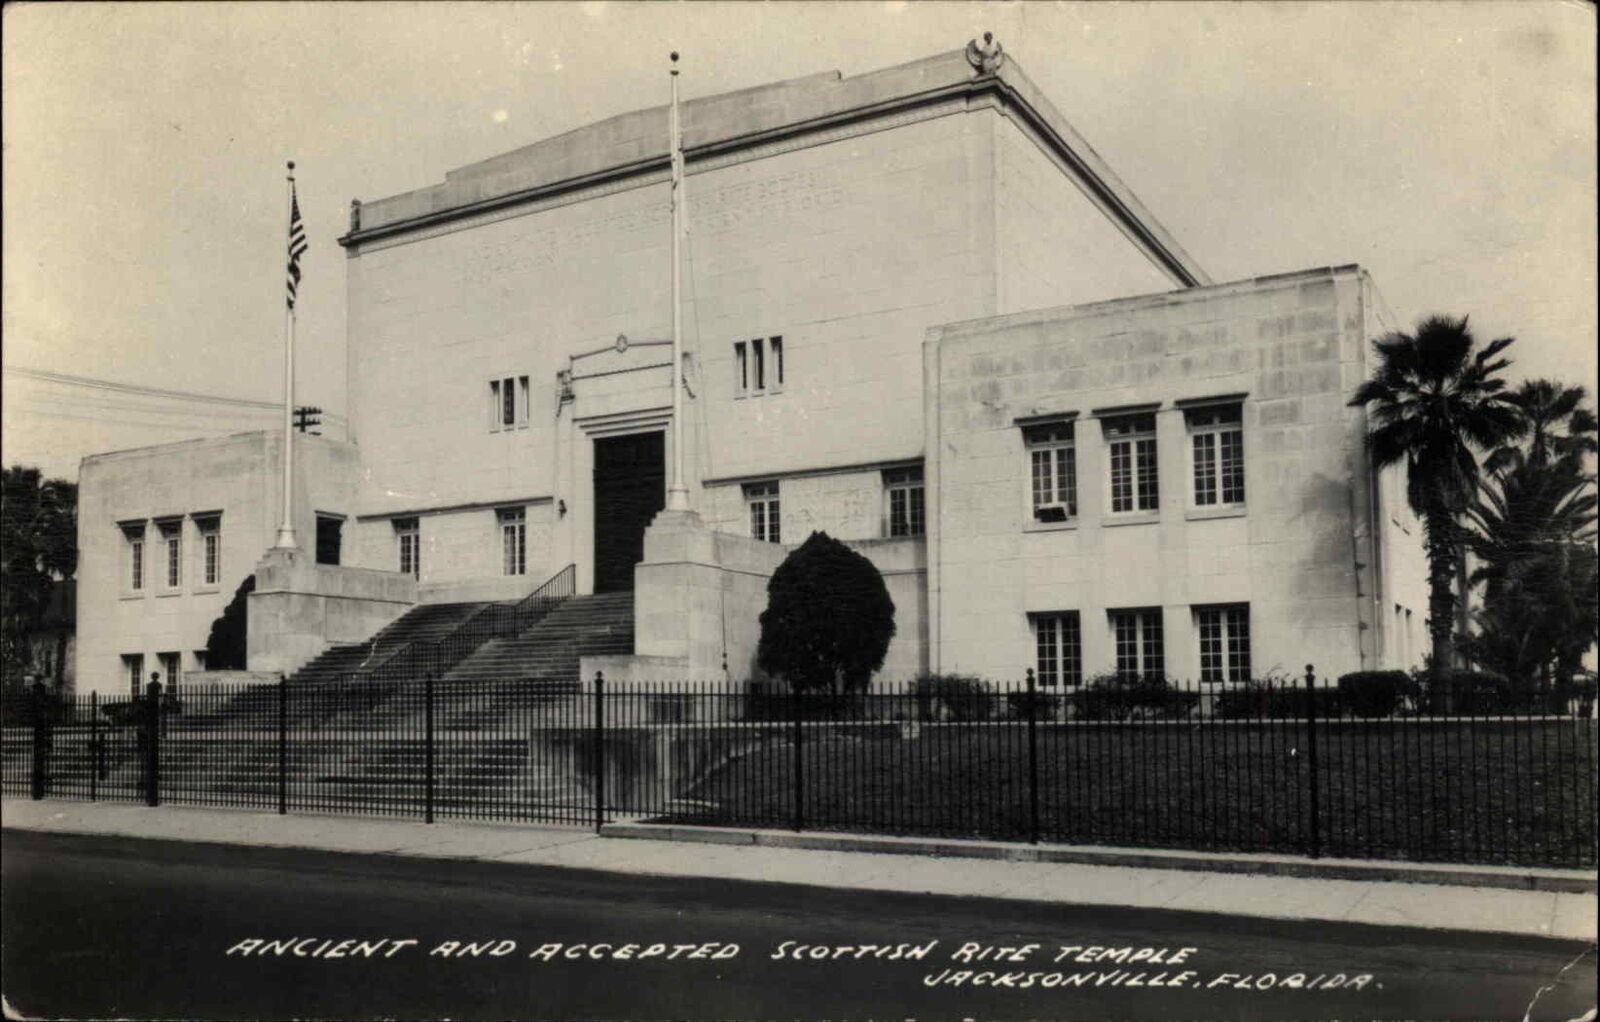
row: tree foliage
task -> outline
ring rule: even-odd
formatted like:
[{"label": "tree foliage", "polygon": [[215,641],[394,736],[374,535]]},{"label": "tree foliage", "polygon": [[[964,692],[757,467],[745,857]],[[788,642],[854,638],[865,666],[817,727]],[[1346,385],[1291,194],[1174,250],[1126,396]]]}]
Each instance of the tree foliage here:
[{"label": "tree foliage", "polygon": [[1372,377],[1358,387],[1348,404],[1368,409],[1366,443],[1372,465],[1378,469],[1403,463],[1407,471],[1407,500],[1422,522],[1429,573],[1429,625],[1435,670],[1444,671],[1452,665],[1456,595],[1454,587],[1461,561],[1463,537],[1460,523],[1476,496],[1480,475],[1477,452],[1495,451],[1526,431],[1524,414],[1506,394],[1499,373],[1511,363],[1498,355],[1514,341],[1503,337],[1478,350],[1466,320],[1437,316],[1422,320],[1415,334],[1392,333],[1372,342],[1378,360]]},{"label": "tree foliage", "polygon": [[864,689],[875,671],[881,667],[895,629],[894,606],[880,573],[870,560],[822,532],[815,532],[776,569],[768,585],[769,603],[762,615],[757,661],[762,670],[785,679],[796,690],[823,689],[857,691]]},{"label": "tree foliage", "polygon": [[18,680],[32,660],[32,639],[39,630],[49,602],[52,582],[74,577],[77,561],[77,485],[62,479],[45,479],[38,468],[16,466],[0,469],[0,666],[8,680]]},{"label": "tree foliage", "polygon": [[213,621],[206,646],[206,667],[210,670],[242,670],[247,668],[247,654],[248,596],[255,589],[256,579],[254,573],[243,580],[221,615]]},{"label": "tree foliage", "polygon": [[1582,387],[1566,387],[1543,379],[1525,382],[1510,397],[1526,418],[1528,426],[1525,443],[1499,447],[1486,461],[1491,473],[1470,513],[1470,547],[1478,562],[1470,581],[1484,587],[1483,605],[1475,616],[1476,633],[1464,640],[1464,648],[1473,661],[1521,683],[1565,680],[1580,668],[1582,657],[1600,635],[1597,617],[1596,493],[1588,462],[1596,450],[1597,424]]}]

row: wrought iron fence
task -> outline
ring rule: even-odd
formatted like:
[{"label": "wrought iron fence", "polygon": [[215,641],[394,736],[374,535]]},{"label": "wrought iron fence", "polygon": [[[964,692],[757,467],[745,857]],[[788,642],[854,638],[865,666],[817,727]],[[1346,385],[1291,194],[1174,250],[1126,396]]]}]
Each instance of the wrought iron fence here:
[{"label": "wrought iron fence", "polygon": [[328,682],[186,687],[175,697],[155,687],[135,701],[11,695],[4,706],[3,790],[35,797],[131,800],[408,816],[597,824],[622,819],[734,826],[1545,866],[1595,865],[1596,723],[1587,707],[1541,704],[1547,713],[1444,712],[1427,702],[1383,716],[1355,714],[1330,689],[1299,681],[1188,693],[1140,683],[1068,690],[943,678],[849,694],[795,693],[783,687],[728,683],[461,681],[428,673],[404,677],[355,675]]}]

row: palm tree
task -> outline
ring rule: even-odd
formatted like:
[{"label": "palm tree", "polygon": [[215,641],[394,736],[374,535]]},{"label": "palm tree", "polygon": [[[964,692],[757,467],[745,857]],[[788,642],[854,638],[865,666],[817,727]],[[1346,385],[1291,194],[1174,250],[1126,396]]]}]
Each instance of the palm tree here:
[{"label": "palm tree", "polygon": [[1583,654],[1594,641],[1594,547],[1597,500],[1585,460],[1595,453],[1597,424],[1593,412],[1584,406],[1585,390],[1534,379],[1523,384],[1507,398],[1522,410],[1528,427],[1525,444],[1498,448],[1486,462],[1491,477],[1469,514],[1473,530],[1469,543],[1480,564],[1470,581],[1485,584],[1485,598],[1474,649],[1516,667],[1505,672],[1517,680],[1539,679],[1547,688],[1553,675],[1562,679],[1580,667]]},{"label": "palm tree", "polygon": [[1396,331],[1372,342],[1379,361],[1371,378],[1359,386],[1348,404],[1368,409],[1366,446],[1375,471],[1403,462],[1407,470],[1407,501],[1423,523],[1425,550],[1429,567],[1429,626],[1433,653],[1431,663],[1436,676],[1452,666],[1456,595],[1453,587],[1461,561],[1462,533],[1458,522],[1474,501],[1479,481],[1479,464],[1474,451],[1493,451],[1523,434],[1526,428],[1520,408],[1506,396],[1499,373],[1511,363],[1497,357],[1514,339],[1500,338],[1478,351],[1466,320],[1435,316],[1422,321],[1414,335]]}]

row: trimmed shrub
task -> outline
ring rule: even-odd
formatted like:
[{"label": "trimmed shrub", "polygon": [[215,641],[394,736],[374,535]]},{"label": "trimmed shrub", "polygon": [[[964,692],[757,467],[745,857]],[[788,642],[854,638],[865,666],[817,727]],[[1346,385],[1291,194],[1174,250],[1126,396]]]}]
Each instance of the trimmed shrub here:
[{"label": "trimmed shrub", "polygon": [[[1306,690],[1302,685],[1286,680],[1270,679],[1249,681],[1219,693],[1214,704],[1213,716],[1231,719],[1284,719],[1305,717],[1308,706]],[[1328,687],[1320,687],[1313,690],[1314,707],[1317,718],[1331,718],[1342,714],[1344,706],[1340,690]]]},{"label": "trimmed shrub", "polygon": [[865,690],[873,673],[881,668],[895,629],[895,607],[880,573],[869,559],[822,532],[815,532],[786,558],[769,579],[767,608],[761,613],[757,660],[762,671],[784,679],[796,691],[819,690],[857,692]]},{"label": "trimmed shrub", "polygon": [[1082,690],[1071,695],[1079,719],[1124,721],[1136,718],[1183,718],[1190,714],[1199,701],[1199,693],[1174,689],[1164,676],[1154,675],[1132,678],[1109,673],[1091,677]]},{"label": "trimmed shrub", "polygon": [[995,701],[989,686],[977,677],[957,675],[934,674],[921,676],[914,682],[913,695],[919,708],[919,720],[930,721],[945,719],[957,721],[985,721],[994,717]]},{"label": "trimmed shrub", "polygon": [[1473,716],[1545,712],[1548,701],[1529,683],[1517,683],[1496,672],[1456,669],[1436,679],[1425,672],[1419,672],[1413,677],[1422,695],[1420,700],[1424,713]]},{"label": "trimmed shrub", "polygon": [[1412,683],[1406,672],[1399,670],[1382,671],[1359,671],[1346,674],[1338,679],[1338,692],[1345,708],[1358,717],[1387,717],[1394,714]]},{"label": "trimmed shrub", "polygon": [[1025,690],[1008,692],[1005,696],[1011,718],[1026,721],[1030,716],[1037,721],[1048,721],[1057,719],[1061,710],[1064,697],[1052,691],[1036,690],[1031,693]]}]

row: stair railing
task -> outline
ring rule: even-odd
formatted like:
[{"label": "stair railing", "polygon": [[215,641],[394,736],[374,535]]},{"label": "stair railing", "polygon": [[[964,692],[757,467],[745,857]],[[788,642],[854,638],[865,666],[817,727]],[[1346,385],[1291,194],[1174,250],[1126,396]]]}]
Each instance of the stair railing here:
[{"label": "stair railing", "polygon": [[576,565],[568,564],[512,606],[489,605],[447,634],[429,642],[414,643],[416,650],[405,649],[390,657],[386,663],[406,666],[413,671],[419,665],[441,677],[452,667],[488,641],[517,635],[536,624],[563,602],[576,594]]}]

